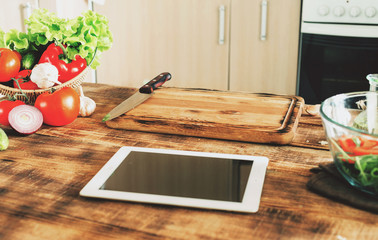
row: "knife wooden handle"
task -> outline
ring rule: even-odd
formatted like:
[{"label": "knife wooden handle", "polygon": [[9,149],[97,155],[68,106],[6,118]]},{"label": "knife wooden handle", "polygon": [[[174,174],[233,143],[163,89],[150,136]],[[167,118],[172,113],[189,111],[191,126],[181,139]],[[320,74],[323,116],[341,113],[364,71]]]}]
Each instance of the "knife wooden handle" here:
[{"label": "knife wooden handle", "polygon": [[139,90],[140,93],[143,93],[150,94],[156,89],[162,85],[167,81],[171,79],[171,74],[167,72],[165,72],[160,74],[146,84],[142,86]]}]

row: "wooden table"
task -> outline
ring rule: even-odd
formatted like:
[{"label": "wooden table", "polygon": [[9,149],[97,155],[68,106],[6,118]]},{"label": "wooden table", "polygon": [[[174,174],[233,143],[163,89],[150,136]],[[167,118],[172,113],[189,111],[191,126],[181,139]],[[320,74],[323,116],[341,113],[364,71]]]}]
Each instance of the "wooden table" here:
[{"label": "wooden table", "polygon": [[[90,118],[79,118],[67,126],[61,127],[44,126],[37,133],[27,136],[19,136],[10,129],[6,129],[10,142],[9,148],[0,154],[0,239],[204,239],[373,239],[378,239],[378,215],[356,209],[318,195],[306,189],[306,184],[311,174],[310,169],[322,163],[327,163],[332,161],[327,145],[322,144],[325,138],[320,118],[307,115],[302,115],[296,135],[291,145],[279,146],[151,133],[110,129],[100,121],[107,112],[131,94],[135,90],[87,83],[83,85],[85,94],[96,101],[97,109]],[[79,196],[79,192],[85,185],[120,147],[125,145],[144,147],[266,156],[270,159],[262,195],[259,212],[250,214],[157,205],[84,198]]]}]

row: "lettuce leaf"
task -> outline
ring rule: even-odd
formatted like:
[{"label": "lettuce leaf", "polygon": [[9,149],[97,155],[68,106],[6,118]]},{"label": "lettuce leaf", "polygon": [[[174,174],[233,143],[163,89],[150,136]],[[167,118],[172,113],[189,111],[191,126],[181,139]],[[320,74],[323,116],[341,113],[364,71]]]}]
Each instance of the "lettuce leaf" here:
[{"label": "lettuce leaf", "polygon": [[35,9],[29,18],[29,19],[25,20],[25,24],[27,24],[27,30],[30,38],[37,46],[46,44],[55,40],[62,41],[65,36],[69,36],[73,34],[72,30],[66,27],[66,20],[58,17],[55,13],[50,12],[46,9]]},{"label": "lettuce leaf", "polygon": [[21,52],[22,52],[28,49],[29,47],[29,41],[28,34],[21,32],[15,29],[13,29],[6,33],[5,39],[7,47],[14,50]]},{"label": "lettuce leaf", "polygon": [[75,20],[69,22],[70,28],[74,33],[70,36],[68,36],[63,39],[63,43],[67,46],[68,57],[73,60],[77,54],[86,59],[87,63],[91,63],[91,66],[94,70],[99,65],[99,61],[101,53],[111,48],[113,40],[112,34],[108,26],[108,19],[104,16],[89,10],[82,13],[82,16],[78,16]]},{"label": "lettuce leaf", "polygon": [[35,9],[29,18],[25,22],[27,25],[27,33],[20,32],[17,30],[13,29],[6,33],[0,29],[0,47],[7,47],[13,50],[19,51],[20,53],[44,49],[52,42],[57,41],[63,44],[67,47],[67,59],[74,60],[77,54],[85,59],[90,66],[94,69],[100,64],[99,60],[102,52],[112,48],[113,37],[108,25],[108,19],[104,16],[89,10],[84,12],[79,16],[74,19],[64,19],[59,17],[54,13],[50,12],[46,9]]},{"label": "lettuce leaf", "polygon": [[10,31],[5,33],[4,31],[0,29],[0,47],[7,48],[21,52],[22,52],[29,48],[29,44],[28,35],[15,29],[11,29]]},{"label": "lettuce leaf", "polygon": [[0,27],[0,48],[5,48],[6,46],[5,37],[5,33]]}]

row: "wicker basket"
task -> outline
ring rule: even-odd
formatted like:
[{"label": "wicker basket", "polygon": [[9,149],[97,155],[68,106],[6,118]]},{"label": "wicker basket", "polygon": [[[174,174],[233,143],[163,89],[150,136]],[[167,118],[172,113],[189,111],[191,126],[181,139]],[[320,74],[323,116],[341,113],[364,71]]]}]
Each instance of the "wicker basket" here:
[{"label": "wicker basket", "polygon": [[48,88],[44,89],[28,90],[21,90],[17,88],[10,87],[0,84],[0,93],[4,95],[16,96],[17,99],[26,102],[27,100],[24,96],[20,95],[15,95],[17,94],[21,94],[23,93],[27,95],[29,99],[29,103],[33,104],[38,96],[42,94],[42,93],[49,92],[53,89],[58,90],[65,87],[71,87],[75,89],[79,87],[84,80],[88,73],[90,69],[88,65],[79,75],[72,79],[62,84],[58,85]]}]

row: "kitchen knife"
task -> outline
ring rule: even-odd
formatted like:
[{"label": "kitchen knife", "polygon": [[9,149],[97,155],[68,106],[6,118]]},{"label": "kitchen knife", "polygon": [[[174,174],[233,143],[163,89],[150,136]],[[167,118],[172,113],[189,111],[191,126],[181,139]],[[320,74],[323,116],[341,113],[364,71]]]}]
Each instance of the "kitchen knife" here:
[{"label": "kitchen knife", "polygon": [[167,72],[165,72],[160,74],[146,84],[139,88],[138,92],[135,93],[130,97],[117,106],[108,113],[102,120],[102,122],[104,122],[115,118],[131,110],[146,100],[153,95],[155,89],[156,89],[162,85],[167,81],[171,79],[171,74]]}]

